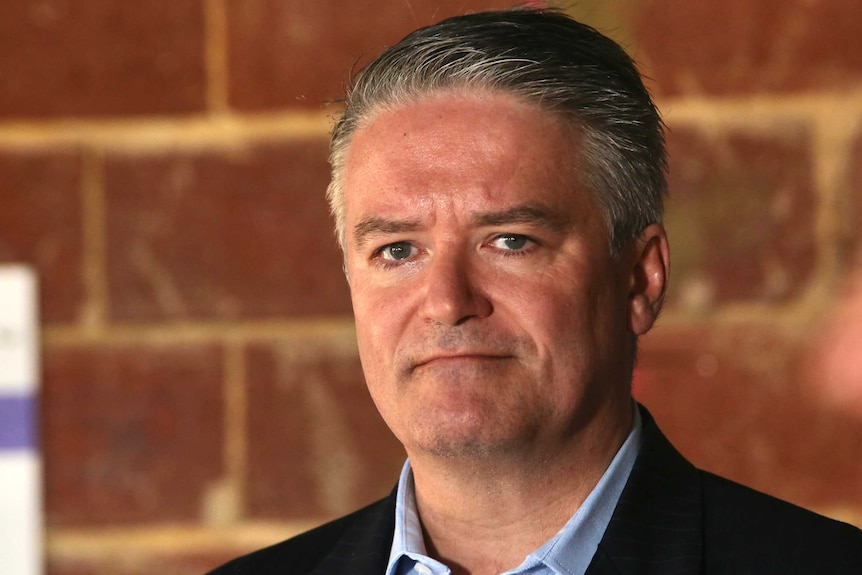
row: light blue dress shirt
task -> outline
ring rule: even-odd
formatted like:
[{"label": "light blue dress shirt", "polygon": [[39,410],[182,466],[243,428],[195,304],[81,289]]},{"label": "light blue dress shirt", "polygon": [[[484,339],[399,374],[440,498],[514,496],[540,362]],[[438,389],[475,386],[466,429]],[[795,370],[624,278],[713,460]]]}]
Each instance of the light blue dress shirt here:
[{"label": "light blue dress shirt", "polygon": [[[634,425],[632,430],[596,486],[578,510],[559,532],[535,551],[529,554],[520,566],[501,575],[584,575],[603,536],[629,476],[640,448],[642,425],[639,410],[635,407]],[[397,490],[395,531],[386,575],[450,575],[450,568],[427,555],[416,505],[412,468],[408,459],[403,468]]]}]

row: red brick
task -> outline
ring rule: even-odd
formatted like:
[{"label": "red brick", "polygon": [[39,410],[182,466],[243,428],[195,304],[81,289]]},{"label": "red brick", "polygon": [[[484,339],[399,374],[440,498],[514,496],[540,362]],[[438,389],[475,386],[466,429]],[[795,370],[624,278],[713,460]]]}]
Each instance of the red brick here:
[{"label": "red brick", "polygon": [[326,142],[321,138],[255,147],[234,154],[213,152],[144,156],[118,156],[107,160],[106,181],[108,200],[108,255],[112,318],[119,320],[151,321],[196,318],[266,318],[277,316],[350,313],[348,291],[325,200],[327,182]]},{"label": "red brick", "polygon": [[862,491],[862,421],[832,407],[818,397],[817,375],[804,367],[807,349],[775,328],[742,325],[728,328],[660,328],[642,340],[642,352],[636,378],[636,395],[652,412],[660,426],[676,446],[697,465],[758,489],[805,506],[819,509],[854,508],[861,511]]},{"label": "red brick", "polygon": [[262,109],[284,107],[305,107],[318,108],[326,102],[341,98],[351,69],[366,62],[416,28],[433,23],[446,17],[484,9],[509,7],[517,2],[513,0],[378,0],[373,5],[335,0],[318,0],[314,2],[295,0],[260,0],[253,2],[228,2],[230,87],[230,102],[234,107],[242,109]]},{"label": "red brick", "polygon": [[162,347],[149,346],[46,348],[44,357],[43,438],[45,457],[47,517],[50,526],[86,526],[200,519],[203,491],[223,474],[222,435],[221,351],[217,347],[174,345]]},{"label": "red brick", "polygon": [[809,135],[803,131],[774,137],[731,133],[707,135],[692,129],[678,127],[671,130],[668,143],[671,161],[667,223],[671,243],[672,275],[669,299],[671,304],[702,305],[754,299],[761,301],[781,301],[800,295],[810,280],[816,260],[815,225],[816,204]]},{"label": "red brick", "polygon": [[104,116],[138,114],[175,114],[199,111],[204,108],[206,92],[203,9],[201,0],[149,0],[145,2],[116,2],[112,0],[89,0],[85,3],[66,0],[4,0],[0,5],[0,117]]},{"label": "red brick", "polygon": [[0,262],[17,262],[34,266],[39,276],[40,288],[40,314],[43,321],[49,323],[74,321],[79,315],[83,304],[81,196],[81,158],[75,153],[18,153],[6,151],[0,153]]},{"label": "red brick", "polygon": [[728,0],[724,2],[693,2],[686,0],[651,0],[641,4],[636,19],[638,54],[648,74],[657,81],[656,92],[661,95],[750,93],[848,89],[862,82],[862,12],[856,2],[844,0],[804,1],[765,0],[756,2],[745,0]]},{"label": "red brick", "polygon": [[248,350],[249,420],[248,511],[252,516],[260,518],[325,518],[346,513],[387,494],[395,484],[405,456],[402,449],[381,420],[367,392],[358,357],[335,355],[322,344],[290,345],[286,344],[254,347]]}]

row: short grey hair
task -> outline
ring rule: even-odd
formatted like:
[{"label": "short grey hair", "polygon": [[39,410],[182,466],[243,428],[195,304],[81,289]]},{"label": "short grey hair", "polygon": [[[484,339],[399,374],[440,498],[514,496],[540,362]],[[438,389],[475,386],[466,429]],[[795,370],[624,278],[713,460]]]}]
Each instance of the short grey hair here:
[{"label": "short grey hair", "polygon": [[330,146],[331,182],[326,193],[335,222],[338,241],[344,249],[346,237],[342,177],[347,151],[354,133],[380,111],[414,101],[431,94],[458,89],[488,90],[508,93],[572,121],[580,131],[583,146],[580,150],[587,167],[586,182],[600,203],[608,230],[611,250],[614,255],[652,223],[661,223],[666,189],[666,157],[663,123],[632,59],[618,44],[591,28],[555,10],[520,8],[508,10],[483,12],[451,18],[412,33],[367,65],[356,77],[347,94],[345,110],[334,126]]}]

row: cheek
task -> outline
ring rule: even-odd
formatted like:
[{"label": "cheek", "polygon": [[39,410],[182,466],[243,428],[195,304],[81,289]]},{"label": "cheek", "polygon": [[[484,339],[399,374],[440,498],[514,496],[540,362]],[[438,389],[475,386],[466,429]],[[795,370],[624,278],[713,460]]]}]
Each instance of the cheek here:
[{"label": "cheek", "polygon": [[378,410],[383,414],[386,410],[387,376],[387,368],[382,355],[375,345],[380,343],[368,334],[357,328],[357,340],[361,365],[369,393]]},{"label": "cheek", "polygon": [[375,350],[383,353],[393,340],[397,338],[395,323],[399,312],[395,301],[380,297],[379,292],[371,291],[365,292],[360,289],[352,291],[354,317],[360,350],[373,354]]},{"label": "cheek", "polygon": [[560,278],[548,275],[526,285],[516,293],[509,291],[500,294],[501,299],[506,299],[511,314],[518,318],[523,329],[544,345],[553,347],[560,343],[573,343],[583,334],[585,326],[589,324],[594,312],[588,293],[570,277]]},{"label": "cheek", "polygon": [[361,362],[370,387],[383,385],[393,375],[396,351],[403,334],[403,323],[404,311],[397,297],[388,297],[379,290],[364,291],[358,285],[352,292],[357,341]]},{"label": "cheek", "polygon": [[529,291],[510,303],[514,314],[519,320],[520,326],[534,341],[545,365],[553,365],[551,371],[556,372],[555,377],[582,377],[584,373],[593,369],[592,364],[611,353],[619,331],[614,327],[620,320],[614,310],[615,299],[607,285],[599,282],[588,285],[570,277],[564,278],[551,278],[546,282],[533,285]]},{"label": "cheek", "polygon": [[385,374],[385,359],[387,355],[383,340],[379,334],[379,326],[376,322],[361,318],[357,316],[356,325],[357,344],[361,363],[368,386],[374,396],[374,389]]}]

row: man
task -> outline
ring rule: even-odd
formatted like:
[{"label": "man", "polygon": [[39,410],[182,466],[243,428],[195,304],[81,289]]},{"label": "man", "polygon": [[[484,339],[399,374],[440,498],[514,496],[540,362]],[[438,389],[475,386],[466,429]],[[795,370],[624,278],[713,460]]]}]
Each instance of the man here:
[{"label": "man", "polygon": [[215,574],[580,574],[713,574],[862,573],[862,533],[693,468],[666,441],[647,412],[632,402],[631,381],[638,337],[650,329],[662,306],[669,270],[668,242],[661,223],[665,157],[661,120],[630,58],[611,40],[555,11],[522,9],[454,18],[411,34],[360,73],[332,139],[330,200],[352,295],[361,361],[373,401],[409,456],[396,491],[387,499],[303,535],[228,563]]}]

